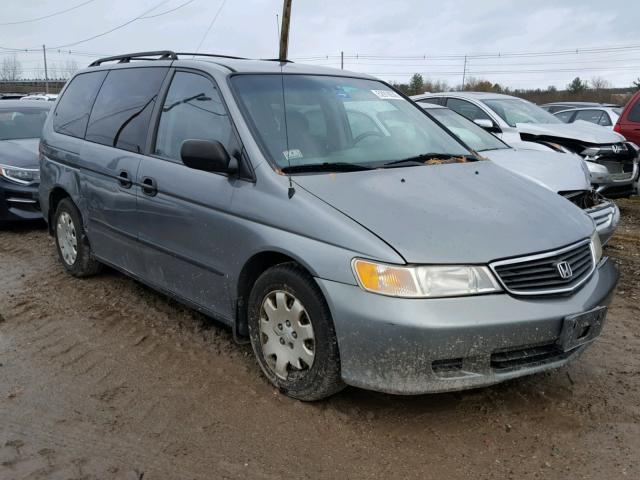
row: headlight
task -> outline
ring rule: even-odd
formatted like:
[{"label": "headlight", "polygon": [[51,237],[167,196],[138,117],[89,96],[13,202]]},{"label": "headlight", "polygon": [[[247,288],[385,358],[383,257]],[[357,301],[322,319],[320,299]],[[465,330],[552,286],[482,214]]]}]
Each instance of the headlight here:
[{"label": "headlight", "polygon": [[361,288],[367,291],[389,296],[415,298],[444,297],[473,295],[497,292],[502,290],[488,267],[480,266],[421,266],[405,267],[378,263],[360,259],[354,259],[352,263],[354,274]]},{"label": "headlight", "polygon": [[6,179],[15,183],[26,185],[36,182],[39,182],[40,178],[40,174],[38,169],[27,169],[23,168],[0,165],[0,176]]},{"label": "headlight", "polygon": [[603,255],[602,247],[600,238],[596,230],[591,237],[591,247],[595,262],[596,266],[599,263]]}]

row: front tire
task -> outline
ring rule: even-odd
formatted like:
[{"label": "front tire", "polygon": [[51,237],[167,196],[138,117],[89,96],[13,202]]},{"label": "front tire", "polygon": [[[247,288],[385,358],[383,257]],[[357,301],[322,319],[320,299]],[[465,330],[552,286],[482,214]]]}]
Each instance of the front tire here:
[{"label": "front tire", "polygon": [[54,222],[53,227],[57,250],[59,258],[66,271],[72,275],[78,277],[87,277],[99,273],[103,266],[93,256],[83,226],[80,213],[77,208],[69,198],[64,198],[58,205],[54,217]]},{"label": "front tire", "polygon": [[330,312],[322,293],[313,278],[301,268],[292,262],[271,267],[258,278],[249,296],[248,322],[251,344],[260,367],[271,383],[288,396],[305,401],[312,401],[326,398],[344,388],[340,373],[340,361],[337,340]]}]

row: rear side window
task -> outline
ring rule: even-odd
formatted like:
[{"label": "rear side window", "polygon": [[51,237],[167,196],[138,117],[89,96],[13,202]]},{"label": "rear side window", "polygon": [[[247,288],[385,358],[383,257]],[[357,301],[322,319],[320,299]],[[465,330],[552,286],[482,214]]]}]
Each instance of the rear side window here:
[{"label": "rear side window", "polygon": [[80,138],[84,137],[91,108],[102,83],[107,74],[106,70],[81,74],[75,77],[66,89],[55,110],[53,121],[53,128],[58,133]]},{"label": "rear side window", "polygon": [[639,98],[631,109],[628,115],[628,120],[632,122],[640,122],[640,100]]},{"label": "rear side window", "polygon": [[142,152],[146,143],[150,119],[161,85],[169,68],[151,67],[114,70],[110,71],[98,95],[90,117],[85,139],[89,141],[121,149],[138,153]]},{"label": "rear side window", "polygon": [[576,113],[575,121],[581,120],[596,124],[599,124],[602,116],[602,111],[598,110],[581,110]]},{"label": "rear side window", "polygon": [[182,143],[188,139],[219,141],[231,152],[232,131],[231,124],[217,89],[211,80],[199,74],[183,72],[177,72],[173,79],[163,106],[158,129],[155,150],[154,154],[181,162],[180,154]]},{"label": "rear side window", "polygon": [[555,114],[555,116],[565,123],[570,123],[573,116],[574,116],[575,112],[573,111],[566,111],[559,113]]}]

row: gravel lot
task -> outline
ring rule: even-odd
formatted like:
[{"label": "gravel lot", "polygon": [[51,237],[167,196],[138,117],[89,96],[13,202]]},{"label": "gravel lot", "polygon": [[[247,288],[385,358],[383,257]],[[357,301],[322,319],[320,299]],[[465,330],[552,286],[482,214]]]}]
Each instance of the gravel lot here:
[{"label": "gravel lot", "polygon": [[422,479],[547,478],[603,479],[640,478],[640,199],[620,201],[624,223],[606,251],[621,267],[621,281],[602,338],[577,361],[562,369],[483,389],[459,393],[402,398],[350,388],[322,403],[306,404],[283,397],[264,381],[248,347],[235,345],[228,330],[112,270],[85,281],[67,276],[55,258],[53,242],[40,224],[0,231],[0,479],[250,479],[418,478]]}]

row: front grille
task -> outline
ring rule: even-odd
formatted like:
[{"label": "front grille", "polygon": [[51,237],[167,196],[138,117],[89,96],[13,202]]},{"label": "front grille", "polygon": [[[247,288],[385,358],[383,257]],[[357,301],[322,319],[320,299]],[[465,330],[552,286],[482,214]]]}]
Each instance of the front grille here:
[{"label": "front grille", "polygon": [[[575,290],[589,278],[595,268],[594,259],[589,239],[556,251],[495,262],[490,265],[493,270],[507,291],[516,295],[538,295],[568,293]],[[562,278],[561,270],[567,273],[567,263],[572,273]]]},{"label": "front grille", "polygon": [[548,344],[546,345],[527,347],[496,352],[491,355],[490,364],[492,369],[498,371],[503,371],[512,370],[525,367],[530,367],[564,359],[568,357],[572,352],[564,352],[555,344]]},{"label": "front grille", "polygon": [[608,206],[597,208],[587,210],[587,212],[594,221],[598,230],[608,227],[610,225],[614,215],[615,210],[613,205],[609,204]]}]

